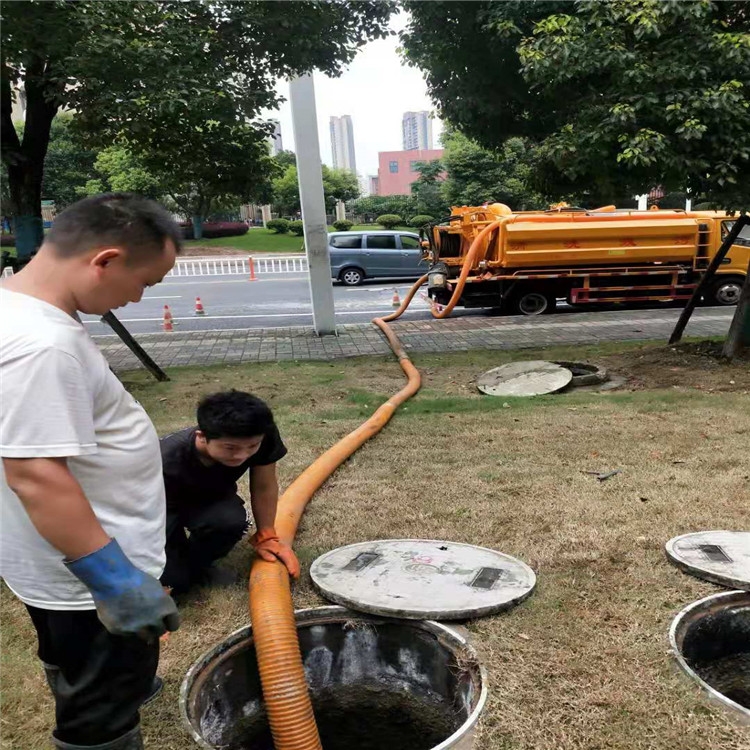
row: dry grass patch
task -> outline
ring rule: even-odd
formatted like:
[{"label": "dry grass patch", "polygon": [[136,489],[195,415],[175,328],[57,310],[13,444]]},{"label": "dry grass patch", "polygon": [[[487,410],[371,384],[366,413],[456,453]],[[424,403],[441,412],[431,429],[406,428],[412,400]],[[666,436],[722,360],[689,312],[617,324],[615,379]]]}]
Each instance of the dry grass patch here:
[{"label": "dry grass patch", "polygon": [[[319,491],[302,523],[296,546],[306,569],[318,554],[338,546],[374,538],[405,537],[440,538],[489,546],[524,559],[538,572],[537,592],[514,611],[468,623],[491,677],[491,696],[478,746],[484,750],[581,748],[731,750],[750,747],[750,739],[722,713],[704,704],[697,689],[678,675],[667,652],[666,630],[678,609],[717,588],[680,573],[666,561],[662,545],[671,536],[697,529],[746,527],[750,489],[747,441],[750,430],[750,398],[741,392],[713,393],[679,389],[599,394],[577,394],[503,403],[473,393],[473,380],[479,372],[511,358],[511,353],[483,352],[418,358],[425,373],[425,390],[373,441],[368,444]],[[171,384],[155,384],[139,373],[126,379],[163,433],[190,423],[197,396],[222,387],[248,388],[273,404],[290,454],[280,465],[284,484],[402,383],[393,361],[372,358],[333,362],[174,370]],[[179,750],[191,746],[179,723],[177,695],[182,676],[198,655],[247,621],[246,590],[201,591],[183,610],[184,624],[164,648],[160,669],[168,686],[164,696],[143,714],[148,747]],[[52,710],[34,650],[32,630],[21,606],[7,592],[3,599],[3,748],[44,748]],[[650,349],[607,347],[606,351],[557,350],[548,358],[635,361],[634,353]],[[298,608],[323,604],[306,578],[294,590]],[[583,471],[616,468],[623,472],[602,484]],[[231,564],[244,571],[250,562],[246,547],[232,552]],[[715,376],[739,380],[731,367]],[[690,377],[700,380],[706,373],[697,367]]]}]

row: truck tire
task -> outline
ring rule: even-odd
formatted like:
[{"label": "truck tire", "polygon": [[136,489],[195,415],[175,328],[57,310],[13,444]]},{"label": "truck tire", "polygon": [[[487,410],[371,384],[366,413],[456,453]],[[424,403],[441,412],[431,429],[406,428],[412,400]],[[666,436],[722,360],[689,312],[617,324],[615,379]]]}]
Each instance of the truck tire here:
[{"label": "truck tire", "polygon": [[738,304],[745,280],[740,277],[726,277],[717,279],[711,284],[709,292],[707,296],[709,303],[722,306],[732,306]]},{"label": "truck tire", "polygon": [[354,267],[347,267],[340,272],[339,279],[344,285],[351,286],[356,286],[362,283],[365,277],[364,273],[361,269]]},{"label": "truck tire", "polygon": [[552,293],[540,290],[529,289],[517,292],[514,296],[511,303],[511,308],[513,313],[528,316],[533,316],[553,313],[556,308],[556,297]]}]

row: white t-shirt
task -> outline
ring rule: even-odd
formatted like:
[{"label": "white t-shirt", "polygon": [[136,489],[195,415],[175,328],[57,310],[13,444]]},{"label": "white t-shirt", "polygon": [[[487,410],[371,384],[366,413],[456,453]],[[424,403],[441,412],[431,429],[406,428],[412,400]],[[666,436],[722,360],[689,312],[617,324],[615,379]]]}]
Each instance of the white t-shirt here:
[{"label": "white t-shirt", "polygon": [[[165,564],[165,497],[158,435],[145,411],[123,387],[80,322],[53,305],[27,295],[0,288],[0,456],[5,458],[66,457],[69,469],[80,484],[104,530],[117,540],[133,564],[158,579]],[[82,610],[95,608],[87,588],[63,565],[63,556],[36,531],[17,495],[10,489],[0,462],[0,574],[21,601],[39,608],[55,610]]]}]

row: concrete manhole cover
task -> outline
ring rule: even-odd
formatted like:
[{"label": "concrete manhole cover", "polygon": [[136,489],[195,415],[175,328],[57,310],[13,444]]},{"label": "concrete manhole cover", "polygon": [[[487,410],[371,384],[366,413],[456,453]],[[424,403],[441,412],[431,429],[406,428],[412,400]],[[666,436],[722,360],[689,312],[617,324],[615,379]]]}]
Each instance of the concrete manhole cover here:
[{"label": "concrete manhole cover", "polygon": [[414,539],[366,541],[335,549],[316,559],[310,569],[313,582],[322,595],[328,599],[356,610],[377,615],[413,619],[451,620],[472,618],[499,612],[521,602],[531,594],[536,584],[536,576],[530,567],[514,557],[486,548],[454,542]]},{"label": "concrete manhole cover", "polygon": [[482,374],[477,381],[477,386],[480,391],[490,396],[531,396],[542,395],[556,392],[567,386],[573,378],[573,374],[570,370],[555,363],[546,361],[526,361],[511,363],[492,369]]},{"label": "concrete manhole cover", "polygon": [[666,545],[666,553],[670,560],[684,571],[702,579],[731,588],[750,590],[750,532],[718,530],[692,533],[672,538]]}]

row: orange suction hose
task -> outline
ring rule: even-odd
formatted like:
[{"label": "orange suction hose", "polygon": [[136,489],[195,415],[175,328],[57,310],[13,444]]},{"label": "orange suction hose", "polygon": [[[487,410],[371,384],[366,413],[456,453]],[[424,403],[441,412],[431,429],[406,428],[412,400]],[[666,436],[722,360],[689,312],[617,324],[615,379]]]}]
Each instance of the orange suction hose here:
[{"label": "orange suction hose", "polygon": [[[253,562],[249,584],[251,622],[263,693],[274,743],[277,750],[321,750],[321,744],[311,705],[300,651],[287,569],[280,562],[265,562],[258,558]],[[331,474],[363,444],[381,430],[399,406],[419,390],[421,381],[419,373],[384,320],[376,318],[373,322],[383,330],[408,380],[407,385],[377,409],[368,420],[325,452],[303,472],[285,491],[279,501],[275,528],[280,538],[289,544],[293,541],[299,521],[309,500]],[[413,296],[424,278],[412,290],[402,309]],[[394,319],[404,311],[400,308],[387,318]]]},{"label": "orange suction hose", "polygon": [[[313,712],[302,661],[287,570],[281,562],[267,562],[257,557],[252,566],[249,583],[250,613],[259,672],[270,726],[276,750],[323,750]],[[369,419],[326,451],[295,479],[280,498],[275,523],[276,531],[281,539],[291,545],[304,510],[312,496],[341,464],[385,426],[397,408],[420,389],[421,377],[388,324],[399,317],[407,308],[419,288],[428,279],[425,274],[414,284],[398,309],[385,318],[376,318],[372,322],[382,330],[408,379],[406,386],[379,407]],[[463,264],[461,274],[448,305],[439,313],[432,307],[435,318],[446,318],[458,302],[481,241],[489,232],[504,223],[501,219],[483,229],[473,242]]]}]

